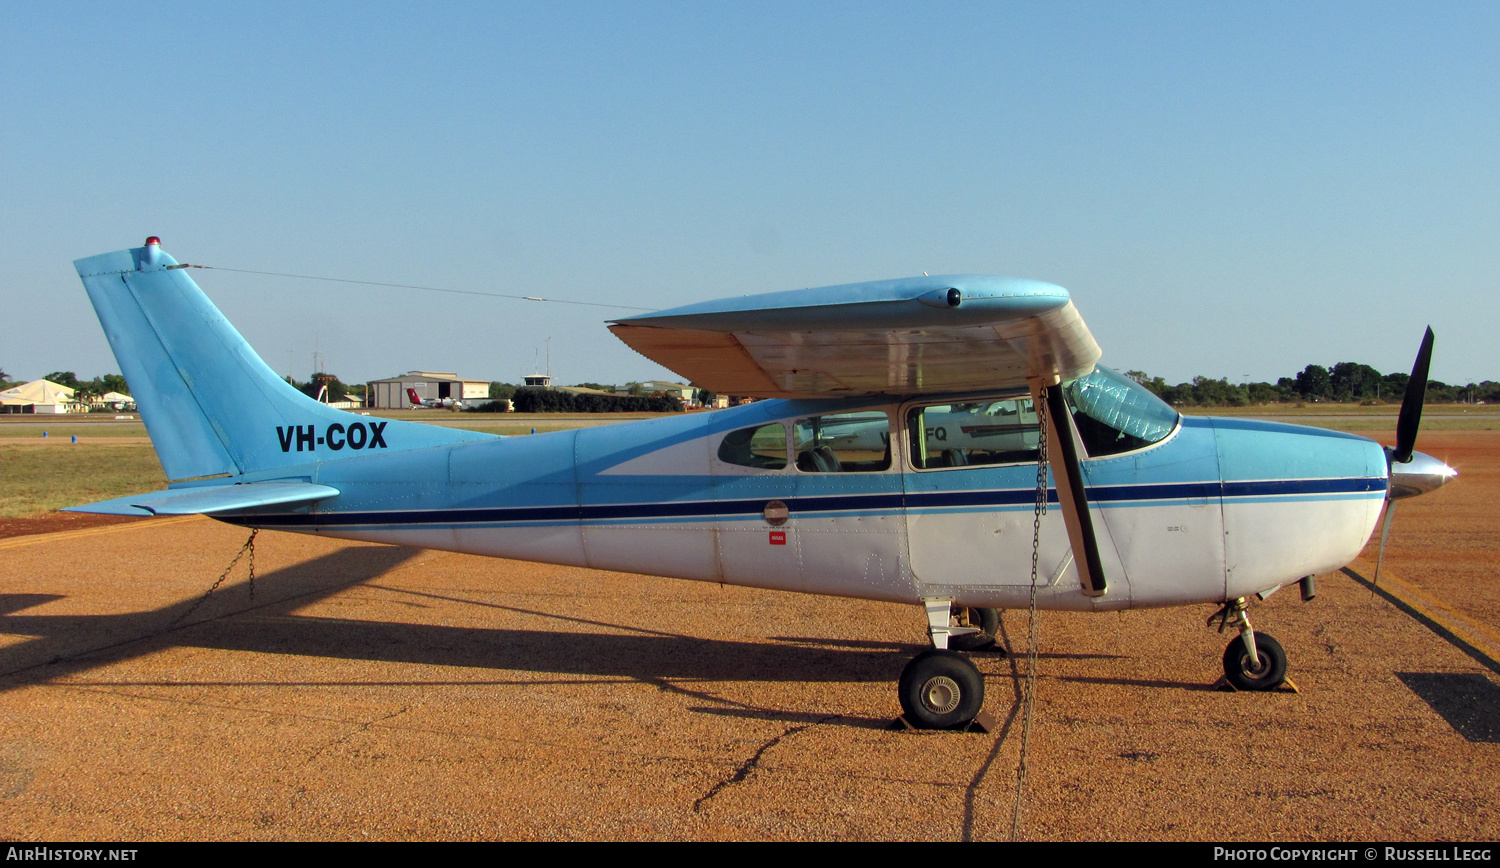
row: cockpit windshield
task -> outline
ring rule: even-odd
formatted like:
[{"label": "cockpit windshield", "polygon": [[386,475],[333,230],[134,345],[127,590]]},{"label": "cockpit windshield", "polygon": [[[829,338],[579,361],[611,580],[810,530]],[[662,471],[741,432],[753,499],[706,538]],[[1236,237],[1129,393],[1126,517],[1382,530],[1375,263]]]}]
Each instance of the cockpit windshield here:
[{"label": "cockpit windshield", "polygon": [[1120,454],[1147,446],[1166,438],[1179,422],[1179,413],[1144,387],[1112,370],[1099,365],[1091,374],[1064,384],[1064,393],[1089,456]]}]

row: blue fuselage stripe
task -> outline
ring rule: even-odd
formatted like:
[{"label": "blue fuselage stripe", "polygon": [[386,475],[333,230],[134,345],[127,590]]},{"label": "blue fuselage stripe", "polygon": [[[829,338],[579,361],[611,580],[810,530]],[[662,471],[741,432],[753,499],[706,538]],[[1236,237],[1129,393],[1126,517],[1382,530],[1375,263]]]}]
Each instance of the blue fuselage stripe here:
[{"label": "blue fuselage stripe", "polygon": [[[520,507],[510,507],[220,516],[235,523],[283,527],[379,527],[432,525],[443,526],[516,523],[618,522],[622,520],[653,521],[721,517],[730,520],[762,514],[769,499],[781,499],[793,515],[841,513],[893,513],[982,507],[1004,509],[1035,503],[1034,489],[1014,489],[861,494],[725,500]],[[1177,483],[1089,487],[1089,501],[1099,506],[1128,503],[1148,505],[1190,500],[1233,499],[1243,502],[1266,502],[1281,499],[1340,499],[1386,491],[1387,479],[1376,477],[1355,478]],[[1049,503],[1058,503],[1056,489],[1050,489]]]}]

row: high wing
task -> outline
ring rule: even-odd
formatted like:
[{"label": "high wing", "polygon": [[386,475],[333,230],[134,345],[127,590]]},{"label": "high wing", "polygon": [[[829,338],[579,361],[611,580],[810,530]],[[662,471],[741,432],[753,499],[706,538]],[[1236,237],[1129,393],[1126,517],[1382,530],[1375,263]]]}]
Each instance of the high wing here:
[{"label": "high wing", "polygon": [[853,284],[724,299],[613,321],[610,330],[636,351],[710,392],[753,397],[795,398],[875,394],[914,395],[1024,386],[1030,379],[1049,384],[1082,376],[1093,370],[1101,351],[1063,288],[1041,281],[978,275],[942,275]]}]

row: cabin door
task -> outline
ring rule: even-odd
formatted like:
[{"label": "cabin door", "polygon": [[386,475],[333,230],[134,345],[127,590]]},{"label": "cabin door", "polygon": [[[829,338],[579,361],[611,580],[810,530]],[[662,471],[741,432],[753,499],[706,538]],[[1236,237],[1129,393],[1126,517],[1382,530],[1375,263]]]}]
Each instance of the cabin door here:
[{"label": "cabin door", "polygon": [[[1112,587],[1107,599],[1082,596],[1063,517],[1057,505],[1050,473],[1047,482],[1051,503],[1036,528],[1038,419],[1029,397],[1016,397],[945,404],[913,404],[902,407],[906,460],[904,471],[905,504],[911,571],[923,596],[951,595],[975,603],[1002,606],[1026,605],[1031,591],[1034,529],[1037,529],[1037,585],[1043,599],[1068,598],[1079,608],[1123,607],[1129,603],[1129,587],[1109,539],[1101,539],[1101,550]],[[1096,511],[1096,526],[1103,526]]]}]

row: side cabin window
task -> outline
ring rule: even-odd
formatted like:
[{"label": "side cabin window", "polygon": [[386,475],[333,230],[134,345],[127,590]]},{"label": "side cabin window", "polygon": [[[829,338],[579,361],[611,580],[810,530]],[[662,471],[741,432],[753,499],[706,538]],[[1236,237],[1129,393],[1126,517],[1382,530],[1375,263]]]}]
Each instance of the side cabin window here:
[{"label": "side cabin window", "polygon": [[925,406],[910,409],[906,420],[912,449],[911,460],[916,469],[932,469],[981,465],[1037,462],[1039,421],[1031,399],[1027,397]]},{"label": "side cabin window", "polygon": [[762,426],[739,429],[726,434],[720,444],[717,455],[720,461],[733,465],[768,470],[781,470],[787,466],[787,434],[785,426],[779,422]]},{"label": "side cabin window", "polygon": [[891,466],[890,425],[886,412],[877,410],[826,415],[798,420],[792,430],[793,446],[798,470],[811,473],[872,472],[884,471]]},{"label": "side cabin window", "polygon": [[1090,457],[1107,456],[1137,450],[1163,440],[1175,430],[1181,415],[1144,387],[1110,369],[1100,366],[1089,375],[1064,384],[1064,394],[1085,449]]}]

